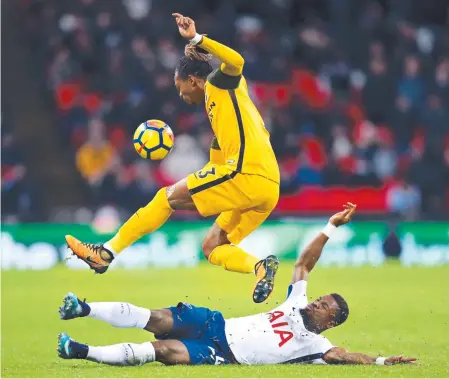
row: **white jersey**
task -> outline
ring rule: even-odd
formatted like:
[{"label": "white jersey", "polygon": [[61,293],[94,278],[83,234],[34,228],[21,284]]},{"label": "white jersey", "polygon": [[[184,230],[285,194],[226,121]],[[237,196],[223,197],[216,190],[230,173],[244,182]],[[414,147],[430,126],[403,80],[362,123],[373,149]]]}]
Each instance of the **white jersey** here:
[{"label": "white jersey", "polygon": [[299,310],[305,308],[307,304],[306,292],[307,286],[307,281],[300,281],[293,284],[288,299],[280,306],[270,312],[244,317],[234,318],[225,320],[225,331],[229,346],[237,361],[242,364],[267,364],[290,363],[307,363],[326,364],[322,358],[325,353],[334,346],[323,336],[308,331],[305,327]]}]

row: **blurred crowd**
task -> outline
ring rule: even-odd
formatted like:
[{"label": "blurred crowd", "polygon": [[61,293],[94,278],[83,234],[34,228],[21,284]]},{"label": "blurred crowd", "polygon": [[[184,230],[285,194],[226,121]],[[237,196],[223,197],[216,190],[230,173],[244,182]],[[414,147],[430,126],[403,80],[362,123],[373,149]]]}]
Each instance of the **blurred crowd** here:
[{"label": "blurred crowd", "polygon": [[33,180],[30,177],[22,155],[22,150],[16,140],[12,130],[10,120],[6,114],[2,113],[1,136],[1,202],[2,220],[13,223],[19,221],[34,221],[34,213],[38,212],[39,203],[36,188],[33,184]]},{"label": "blurred crowd", "polygon": [[[91,205],[114,204],[131,211],[147,202],[160,186],[176,181],[202,166],[208,159],[208,149],[212,136],[204,108],[185,105],[179,98],[173,84],[174,69],[183,51],[184,44],[171,18],[172,11],[183,13],[195,19],[198,30],[238,50],[246,60],[244,73],[250,85],[251,94],[264,119],[281,166],[283,193],[290,193],[306,185],[389,187],[387,201],[392,213],[412,220],[422,215],[433,218],[444,217],[448,212],[449,170],[449,49],[448,5],[446,0],[260,0],[256,1],[228,0],[163,1],[159,0],[24,0],[25,21],[37,61],[44,65],[47,88],[53,93],[65,143],[73,149],[74,161],[89,191]],[[171,126],[176,136],[174,151],[160,163],[147,162],[137,157],[130,142],[131,134],[141,122],[151,118],[162,119]]]}]

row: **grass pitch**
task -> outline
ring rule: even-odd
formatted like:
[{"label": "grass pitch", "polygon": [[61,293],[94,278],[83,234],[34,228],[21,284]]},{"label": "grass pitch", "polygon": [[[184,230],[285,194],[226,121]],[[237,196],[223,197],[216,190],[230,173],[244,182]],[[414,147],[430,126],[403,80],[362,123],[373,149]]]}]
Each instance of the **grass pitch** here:
[{"label": "grass pitch", "polygon": [[95,275],[87,271],[72,271],[62,267],[50,271],[34,272],[2,272],[1,311],[2,321],[2,352],[1,377],[322,377],[449,377],[449,266],[438,268],[402,268],[394,263],[381,268],[353,268],[317,269],[312,273],[309,283],[309,297],[313,298],[325,293],[338,292],[347,299],[350,309],[349,319],[344,325],[324,333],[333,344],[376,355],[402,354],[419,357],[417,365],[388,367],[372,366],[327,366],[305,365],[236,366],[186,366],[166,367],[158,363],[137,367],[110,367],[84,361],[59,359],[55,350],[58,332],[65,331],[80,341],[95,345],[103,345],[121,342],[145,342],[152,335],[141,330],[117,329],[93,319],[60,321],[57,309],[64,294],[70,290],[91,301],[125,301],[149,308],[159,308],[183,301],[220,310],[227,317],[246,315],[270,310],[284,300],[293,264],[283,261],[274,294],[266,304],[258,305],[251,303],[251,292],[254,278],[250,275],[234,274],[206,264],[193,269],[158,270],[154,269],[127,271],[113,270],[103,275]]}]

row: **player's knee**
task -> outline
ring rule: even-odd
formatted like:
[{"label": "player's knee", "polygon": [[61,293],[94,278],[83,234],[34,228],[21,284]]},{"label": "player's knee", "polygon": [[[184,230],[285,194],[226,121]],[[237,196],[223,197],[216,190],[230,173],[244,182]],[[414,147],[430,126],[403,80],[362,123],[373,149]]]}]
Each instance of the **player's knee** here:
[{"label": "player's knee", "polygon": [[161,191],[164,191],[165,189],[165,193],[168,201],[173,200],[173,194],[175,190],[175,184],[170,186],[169,186],[162,189]]},{"label": "player's knee", "polygon": [[171,354],[170,350],[167,346],[160,344],[156,342],[155,345],[155,346],[157,361],[162,363],[167,364],[171,356]]},{"label": "player's knee", "polygon": [[172,210],[196,210],[195,204],[192,199],[185,180],[183,180],[171,186],[165,188],[165,191],[168,203]]},{"label": "player's knee", "polygon": [[161,335],[165,333],[173,327],[173,320],[172,315],[170,310],[166,309],[160,310],[151,310],[151,316],[144,329],[156,335]]},{"label": "player's knee", "polygon": [[176,185],[175,185],[170,186],[165,188],[168,203],[170,206],[172,210],[184,209],[183,208],[183,206],[185,202],[185,199],[179,197],[177,193],[175,193]]},{"label": "player's knee", "polygon": [[156,198],[160,197],[161,201],[166,202],[162,200],[162,196],[163,197],[167,200],[169,206],[174,210],[175,210],[172,203],[174,202],[173,194],[175,187],[175,185],[171,185],[173,186],[165,187],[161,188],[157,193],[155,197]]},{"label": "player's knee", "polygon": [[163,343],[163,341],[158,341],[153,343],[153,344],[155,348],[156,356],[156,360],[166,365],[173,365],[178,363],[177,360],[177,356],[178,352],[167,344]]},{"label": "player's knee", "polygon": [[206,236],[204,240],[203,239],[202,249],[204,256],[208,259],[213,250],[217,247],[225,244],[229,244],[230,242],[227,237],[227,233],[216,225],[212,228]]}]

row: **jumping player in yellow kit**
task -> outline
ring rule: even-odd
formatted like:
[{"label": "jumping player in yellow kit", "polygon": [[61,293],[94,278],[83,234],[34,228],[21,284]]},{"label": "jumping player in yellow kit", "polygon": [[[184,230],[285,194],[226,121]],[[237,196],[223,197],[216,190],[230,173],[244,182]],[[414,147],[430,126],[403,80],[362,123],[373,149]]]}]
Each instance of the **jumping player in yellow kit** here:
[{"label": "jumping player in yellow kit", "polygon": [[[204,104],[215,136],[210,151],[210,162],[203,168],[172,186],[161,189],[149,204],[139,210],[123,225],[112,239],[104,244],[93,244],[82,242],[71,236],[66,236],[67,244],[74,254],[85,262],[98,273],[104,273],[115,256],[143,236],[156,230],[163,225],[175,210],[196,210],[203,216],[219,215],[203,242],[203,253],[210,263],[221,266],[230,271],[256,274],[256,283],[253,293],[253,300],[257,303],[265,301],[273,290],[275,276],[279,263],[273,254],[260,261],[236,245],[263,223],[275,207],[279,197],[280,174],[277,162],[269,140],[269,134],[259,113],[249,96],[246,81],[242,75],[244,60],[239,53],[205,36],[198,34],[193,20],[178,13],[173,13],[181,35],[190,41],[185,50],[186,55],[181,59],[175,73],[175,85],[181,98],[189,104]],[[213,70],[209,61],[214,56],[222,62],[219,69]]]}]

